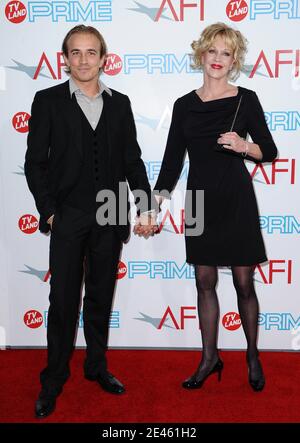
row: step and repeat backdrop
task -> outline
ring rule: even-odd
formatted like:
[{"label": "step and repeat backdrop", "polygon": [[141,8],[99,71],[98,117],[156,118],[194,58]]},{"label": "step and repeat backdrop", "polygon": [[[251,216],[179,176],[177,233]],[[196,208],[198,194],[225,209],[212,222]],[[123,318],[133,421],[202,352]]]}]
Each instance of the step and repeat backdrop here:
[{"label": "step and repeat backdrop", "polygon": [[[191,69],[191,42],[198,37],[205,26],[220,21],[239,29],[249,41],[246,63],[236,84],[255,90],[261,100],[267,122],[279,150],[279,157],[271,164],[256,165],[250,161],[247,166],[252,177],[259,205],[261,226],[267,249],[269,261],[255,268],[255,283],[260,305],[259,328],[259,348],[264,349],[300,350],[300,259],[299,254],[300,210],[299,187],[300,161],[299,149],[300,105],[300,51],[299,46],[300,0],[234,0],[124,0],[2,1],[0,7],[1,66],[0,71],[1,122],[0,153],[0,221],[0,264],[1,268],[0,291],[0,346],[31,347],[45,347],[50,274],[48,253],[49,238],[38,231],[38,214],[24,176],[24,159],[31,105],[35,92],[67,80],[61,50],[62,40],[70,28],[82,23],[96,27],[105,37],[109,51],[106,67],[101,78],[106,85],[130,96],[139,140],[150,183],[154,186],[159,172],[168,132],[173,104],[176,98],[201,86],[203,73]],[[182,194],[185,188],[189,165],[187,156],[173,202],[164,203],[160,217],[160,234],[147,240],[132,235],[129,243],[124,246],[118,272],[116,293],[110,323],[109,346],[114,347],[161,348],[199,348],[201,343],[196,304],[196,292],[193,267],[186,264],[183,231],[184,204]],[[224,349],[243,349],[245,345],[230,268],[219,268],[218,292],[220,305],[219,346]],[[80,315],[76,346],[85,346],[82,319]]]}]

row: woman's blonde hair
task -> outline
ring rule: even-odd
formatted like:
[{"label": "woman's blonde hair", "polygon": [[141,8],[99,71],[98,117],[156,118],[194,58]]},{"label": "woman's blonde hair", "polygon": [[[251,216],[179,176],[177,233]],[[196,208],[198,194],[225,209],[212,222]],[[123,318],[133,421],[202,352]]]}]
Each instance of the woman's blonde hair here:
[{"label": "woman's blonde hair", "polygon": [[225,40],[226,44],[233,52],[234,64],[232,69],[229,74],[229,79],[235,80],[239,75],[244,63],[245,56],[247,49],[247,40],[241,33],[241,32],[234,29],[221,22],[217,22],[207,27],[203,30],[199,39],[192,42],[191,46],[194,51],[192,55],[193,61],[192,67],[196,69],[202,69],[202,63],[201,59],[203,54],[212,46],[214,41],[217,36],[222,36]]}]

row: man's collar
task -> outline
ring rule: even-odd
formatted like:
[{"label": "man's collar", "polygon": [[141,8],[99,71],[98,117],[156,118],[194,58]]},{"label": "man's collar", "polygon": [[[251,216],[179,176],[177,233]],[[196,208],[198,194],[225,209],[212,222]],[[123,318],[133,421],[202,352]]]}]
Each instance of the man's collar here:
[{"label": "man's collar", "polygon": [[[79,91],[83,94],[84,94],[80,89],[80,88],[75,82],[72,77],[70,77],[69,82],[70,95],[72,98],[73,93]],[[97,96],[102,94],[105,90],[111,97],[112,95],[112,91],[99,79],[98,83],[99,85],[99,92],[97,95]]]},{"label": "man's collar", "polygon": [[112,96],[112,92],[103,82],[99,80],[99,93],[101,94],[105,91],[111,96]]}]

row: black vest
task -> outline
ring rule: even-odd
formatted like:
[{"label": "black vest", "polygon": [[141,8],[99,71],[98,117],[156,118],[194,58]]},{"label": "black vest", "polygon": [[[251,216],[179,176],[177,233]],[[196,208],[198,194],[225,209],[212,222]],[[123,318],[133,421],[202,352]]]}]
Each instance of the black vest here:
[{"label": "black vest", "polygon": [[105,106],[103,106],[101,117],[95,130],[92,128],[76,100],[75,101],[76,106],[78,106],[81,118],[82,132],[83,164],[80,176],[77,183],[65,200],[66,204],[77,208],[87,212],[95,211],[97,209],[96,200],[96,195],[100,190],[108,188],[107,168],[108,164],[108,152],[107,131],[105,121]]}]

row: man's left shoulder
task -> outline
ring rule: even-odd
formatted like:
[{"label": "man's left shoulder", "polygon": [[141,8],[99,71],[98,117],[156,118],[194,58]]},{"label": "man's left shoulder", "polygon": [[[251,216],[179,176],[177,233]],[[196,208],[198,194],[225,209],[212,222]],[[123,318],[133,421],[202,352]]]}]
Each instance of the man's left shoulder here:
[{"label": "man's left shoulder", "polygon": [[114,89],[110,88],[109,88],[112,93],[111,98],[115,101],[121,103],[128,103],[130,101],[128,96],[127,95],[120,92]]}]

